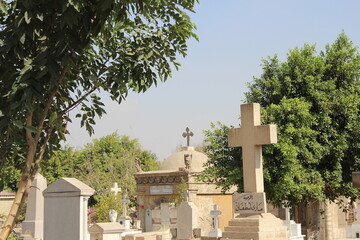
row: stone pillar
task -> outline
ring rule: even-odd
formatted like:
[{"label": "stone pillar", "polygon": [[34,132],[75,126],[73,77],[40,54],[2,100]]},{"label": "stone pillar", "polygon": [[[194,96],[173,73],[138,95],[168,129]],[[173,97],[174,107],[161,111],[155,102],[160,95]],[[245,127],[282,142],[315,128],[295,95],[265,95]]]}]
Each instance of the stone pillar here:
[{"label": "stone pillar", "polygon": [[45,199],[44,218],[44,239],[55,240],[87,240],[87,201],[89,197],[93,195],[95,191],[89,186],[74,178],[61,178],[49,186],[43,193]]},{"label": "stone pillar", "polygon": [[43,192],[47,186],[47,181],[40,173],[36,173],[35,177],[29,190],[25,219],[22,223],[22,234],[26,234],[31,235],[34,239],[39,240],[44,239],[43,235],[43,231],[44,225],[43,227],[44,211],[44,201]]},{"label": "stone pillar", "polygon": [[170,214],[169,203],[161,203],[161,208],[160,206],[161,211],[160,214],[161,220],[161,230],[165,231],[170,229]]}]

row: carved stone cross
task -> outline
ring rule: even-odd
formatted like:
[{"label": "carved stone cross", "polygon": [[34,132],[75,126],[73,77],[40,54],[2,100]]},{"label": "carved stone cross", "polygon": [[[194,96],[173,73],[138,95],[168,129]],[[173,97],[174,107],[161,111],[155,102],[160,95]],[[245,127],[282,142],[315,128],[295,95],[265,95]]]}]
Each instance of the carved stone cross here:
[{"label": "carved stone cross", "polygon": [[210,215],[212,216],[213,220],[213,229],[217,230],[219,227],[219,216],[220,216],[222,212],[219,209],[218,211],[218,207],[219,206],[215,205],[213,206],[213,210],[210,211]]},{"label": "carved stone cross", "polygon": [[115,181],[110,189],[111,192],[114,192],[115,197],[119,191],[120,192],[121,192],[121,188],[118,187],[118,183],[116,182]]},{"label": "carved stone cross", "polygon": [[271,124],[267,125],[261,125],[260,118],[260,105],[256,103],[246,104],[241,105],[241,128],[230,129],[228,133],[228,147],[242,147],[243,165],[244,191],[247,193],[264,192],[264,190],[262,160],[262,145],[269,144],[273,144],[277,143],[277,136],[276,125]]},{"label": "carved stone cross", "polygon": [[185,132],[181,135],[185,138],[186,136],[187,140],[187,146],[190,146],[190,137],[194,136],[194,133],[190,131],[191,130],[187,127],[185,130],[187,131]]},{"label": "carved stone cross", "polygon": [[127,205],[130,201],[128,197],[127,193],[124,193],[121,202],[123,205],[123,215],[121,216],[126,217],[127,211]]}]

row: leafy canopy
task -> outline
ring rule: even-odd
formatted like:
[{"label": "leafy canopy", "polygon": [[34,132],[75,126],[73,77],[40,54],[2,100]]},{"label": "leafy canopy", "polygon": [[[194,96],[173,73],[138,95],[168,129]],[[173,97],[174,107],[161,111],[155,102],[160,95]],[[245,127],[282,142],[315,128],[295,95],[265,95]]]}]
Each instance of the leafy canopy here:
[{"label": "leafy canopy", "polygon": [[[357,198],[359,192],[351,186],[351,172],[360,169],[360,84],[359,80],[360,72],[360,55],[354,45],[343,32],[333,44],[326,46],[324,51],[317,54],[315,46],[306,44],[301,48],[296,47],[288,52],[286,61],[280,62],[277,56],[271,57],[263,61],[263,74],[259,77],[255,77],[253,82],[249,84],[249,90],[246,94],[246,102],[258,102],[262,107],[262,124],[269,123],[278,124],[278,143],[274,145],[263,146],[265,189],[268,199],[278,205],[286,199],[291,204],[303,203],[313,199],[328,199],[332,201],[341,196],[349,197],[353,200]],[[243,190],[242,175],[235,170],[241,163],[241,151],[227,147],[226,126],[219,124],[218,126],[212,125],[212,129],[205,132],[208,143],[204,150],[209,154],[210,160],[202,177],[211,180],[217,180],[218,185],[226,189],[232,185],[238,185],[239,192]]]},{"label": "leafy canopy", "polygon": [[17,146],[22,150],[16,154],[28,159],[26,163],[29,167],[31,162],[41,158],[48,153],[45,149],[47,147],[51,150],[60,148],[59,141],[65,140],[66,126],[70,119],[69,112],[76,108],[79,113],[75,116],[81,118],[81,123],[91,135],[96,116],[101,116],[105,113],[102,100],[95,93],[101,91],[108,93],[111,98],[119,103],[127,97],[128,91],[143,92],[160,80],[165,81],[171,74],[171,64],[176,68],[180,65],[176,59],[179,55],[185,56],[187,51],[186,40],[190,38],[197,38],[193,31],[195,27],[187,13],[193,11],[194,0],[181,0],[177,1],[163,0],[100,0],[87,1],[79,0],[61,0],[50,3],[45,0],[0,1],[0,158],[0,169],[8,155],[13,154]]}]

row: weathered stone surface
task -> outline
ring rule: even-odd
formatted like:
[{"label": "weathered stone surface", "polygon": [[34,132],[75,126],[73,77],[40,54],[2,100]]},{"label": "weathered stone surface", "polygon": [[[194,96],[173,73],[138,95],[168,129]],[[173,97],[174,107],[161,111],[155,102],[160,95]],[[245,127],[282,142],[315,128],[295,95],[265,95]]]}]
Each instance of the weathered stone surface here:
[{"label": "weathered stone surface", "polygon": [[29,191],[28,200],[26,211],[25,219],[22,223],[22,233],[25,234],[27,233],[31,235],[36,239],[43,239],[43,230],[44,208],[44,201],[43,192],[47,186],[47,182],[45,178],[39,173],[37,173],[33,181]]},{"label": "weathered stone surface", "polygon": [[269,213],[264,213],[242,218],[236,218],[231,220],[228,227],[225,227],[222,237],[224,239],[228,238],[231,239],[242,239],[265,240],[289,240],[289,234],[286,227],[283,225],[283,221],[273,215]]},{"label": "weathered stone surface", "polygon": [[253,103],[249,104],[241,104],[241,128],[237,128],[229,129],[228,136],[228,147],[242,147],[243,164],[244,192],[264,192],[262,159],[262,145],[277,143],[277,134],[276,125],[268,124],[270,125],[261,125],[260,116],[260,105],[257,103]]}]

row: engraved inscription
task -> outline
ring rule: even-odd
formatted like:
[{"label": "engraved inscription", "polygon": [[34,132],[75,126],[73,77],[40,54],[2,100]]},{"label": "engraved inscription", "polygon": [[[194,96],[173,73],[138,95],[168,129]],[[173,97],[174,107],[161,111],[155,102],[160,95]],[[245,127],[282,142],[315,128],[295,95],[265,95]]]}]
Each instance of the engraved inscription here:
[{"label": "engraved inscription", "polygon": [[266,212],[266,210],[265,193],[236,193],[233,195],[234,209],[235,213],[262,213]]}]

